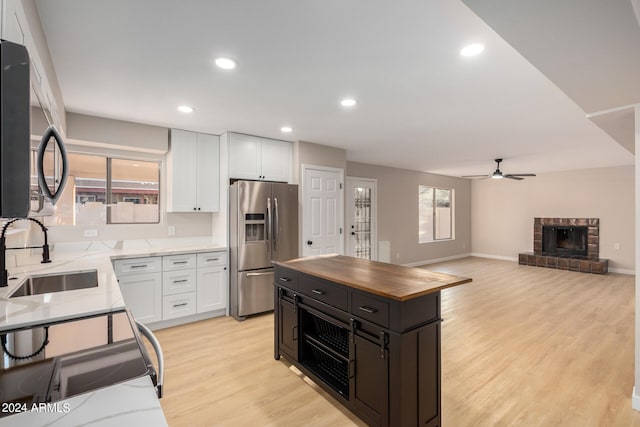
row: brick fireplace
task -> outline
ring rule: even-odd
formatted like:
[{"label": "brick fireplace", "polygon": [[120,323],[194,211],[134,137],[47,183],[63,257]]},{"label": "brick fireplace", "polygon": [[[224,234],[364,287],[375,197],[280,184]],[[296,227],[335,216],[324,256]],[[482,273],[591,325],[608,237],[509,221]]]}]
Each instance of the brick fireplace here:
[{"label": "brick fireplace", "polygon": [[590,273],[603,274],[608,271],[608,260],[599,258],[599,235],[600,227],[598,218],[534,218],[533,241],[534,252],[519,253],[519,264],[524,265],[543,267]]}]

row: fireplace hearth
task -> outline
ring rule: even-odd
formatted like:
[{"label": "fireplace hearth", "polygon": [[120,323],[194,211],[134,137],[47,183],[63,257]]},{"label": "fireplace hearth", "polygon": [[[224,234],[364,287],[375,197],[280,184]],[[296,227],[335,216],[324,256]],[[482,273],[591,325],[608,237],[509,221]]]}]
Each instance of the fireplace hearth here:
[{"label": "fireplace hearth", "polygon": [[533,243],[534,253],[519,253],[519,264],[526,265],[602,274],[608,272],[608,260],[599,258],[599,218],[534,218]]}]

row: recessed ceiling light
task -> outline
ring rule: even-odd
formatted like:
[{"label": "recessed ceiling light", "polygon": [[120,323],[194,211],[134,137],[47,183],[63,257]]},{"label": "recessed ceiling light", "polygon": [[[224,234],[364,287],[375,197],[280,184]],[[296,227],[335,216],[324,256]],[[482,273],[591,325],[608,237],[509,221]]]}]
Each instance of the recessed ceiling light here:
[{"label": "recessed ceiling light", "polygon": [[235,60],[228,58],[223,57],[219,57],[215,59],[215,63],[218,67],[226,70],[230,70],[235,68],[237,67],[237,63]]},{"label": "recessed ceiling light", "polygon": [[282,128],[281,126],[281,131],[285,133],[289,133],[292,132],[293,129],[291,127],[287,126],[283,126]]},{"label": "recessed ceiling light", "polygon": [[349,98],[345,98],[340,101],[340,104],[344,107],[351,107],[355,106],[357,102],[355,99]]},{"label": "recessed ceiling light", "polygon": [[178,109],[179,111],[185,113],[192,113],[194,110],[194,108],[190,106],[184,105],[182,105],[178,107]]},{"label": "recessed ceiling light", "polygon": [[472,56],[476,55],[480,53],[484,50],[484,44],[475,43],[466,46],[460,51],[460,55],[465,56]]}]

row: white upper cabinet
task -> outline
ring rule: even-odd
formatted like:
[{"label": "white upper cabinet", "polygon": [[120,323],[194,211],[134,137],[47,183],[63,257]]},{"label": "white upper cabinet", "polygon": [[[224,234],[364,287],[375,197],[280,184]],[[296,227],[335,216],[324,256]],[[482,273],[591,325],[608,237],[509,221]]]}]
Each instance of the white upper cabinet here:
[{"label": "white upper cabinet", "polygon": [[272,181],[291,182],[292,172],[292,145],[288,142],[234,133],[230,133],[229,144],[229,178]]},{"label": "white upper cabinet", "polygon": [[167,156],[167,212],[219,212],[220,153],[218,136],[172,129],[170,139],[170,150]]}]

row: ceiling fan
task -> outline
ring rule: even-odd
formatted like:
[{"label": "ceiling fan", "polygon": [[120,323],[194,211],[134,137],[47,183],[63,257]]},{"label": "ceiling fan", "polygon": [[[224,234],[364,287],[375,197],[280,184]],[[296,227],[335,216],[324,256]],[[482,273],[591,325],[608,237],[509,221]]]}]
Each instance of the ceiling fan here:
[{"label": "ceiling fan", "polygon": [[519,174],[503,174],[500,168],[500,164],[504,159],[495,159],[497,166],[496,170],[490,175],[474,175],[462,176],[462,178],[485,178],[490,177],[493,179],[501,179],[505,178],[519,180],[523,180],[523,177],[535,177],[536,175],[531,173]]}]

